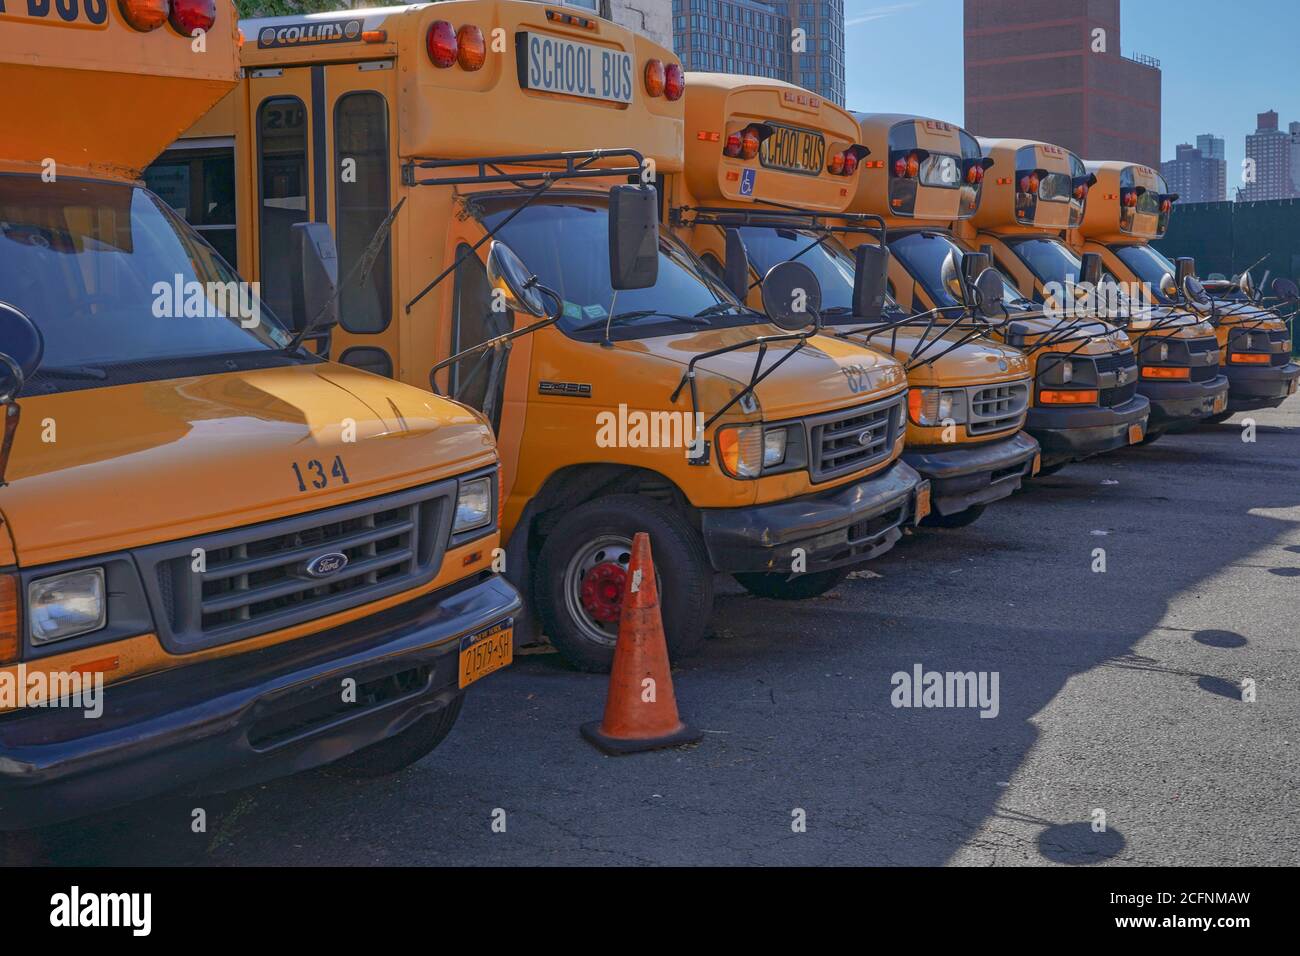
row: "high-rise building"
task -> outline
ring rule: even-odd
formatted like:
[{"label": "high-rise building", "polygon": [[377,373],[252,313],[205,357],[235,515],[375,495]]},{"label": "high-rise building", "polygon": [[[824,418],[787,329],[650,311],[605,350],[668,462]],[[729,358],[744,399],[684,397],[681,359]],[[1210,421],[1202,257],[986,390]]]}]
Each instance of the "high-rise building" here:
[{"label": "high-rise building", "polygon": [[1257,114],[1257,127],[1255,132],[1246,136],[1246,164],[1243,170],[1243,186],[1237,194],[1240,201],[1254,201],[1293,198],[1297,195],[1292,170],[1292,133],[1280,131],[1276,110]]},{"label": "high-rise building", "polygon": [[1202,134],[1197,136],[1196,148],[1200,150],[1204,158],[1222,161],[1226,161],[1225,141],[1223,137],[1219,137],[1212,134]]},{"label": "high-rise building", "polygon": [[1144,55],[1121,56],[1120,0],[964,0],[965,96],[965,126],[980,136],[1035,138],[1063,146],[1090,160],[1126,160],[1157,168],[1160,162],[1161,74],[1158,60]]},{"label": "high-rise building", "polygon": [[[1226,200],[1226,162],[1222,159],[1215,159],[1205,153],[1204,149],[1186,144],[1178,144],[1175,159],[1161,162],[1161,171],[1170,190],[1179,195],[1181,202],[1216,202]],[[1200,136],[1197,141],[1213,148],[1213,136]],[[1222,150],[1223,140],[1217,139],[1218,146]]]},{"label": "high-rise building", "polygon": [[1288,130],[1291,141],[1291,181],[1294,195],[1300,194],[1300,122],[1291,122],[1288,126]]},{"label": "high-rise building", "polygon": [[672,0],[673,28],[676,52],[688,70],[735,73],[775,78],[800,85],[842,106],[845,100],[844,0]]}]

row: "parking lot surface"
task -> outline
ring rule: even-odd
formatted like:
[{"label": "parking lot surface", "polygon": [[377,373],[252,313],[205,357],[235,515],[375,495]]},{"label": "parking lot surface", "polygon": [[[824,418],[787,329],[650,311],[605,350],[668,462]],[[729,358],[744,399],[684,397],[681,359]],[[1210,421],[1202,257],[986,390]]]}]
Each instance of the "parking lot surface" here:
[{"label": "parking lot surface", "polygon": [[[315,772],[238,792],[187,800],[161,799],[42,831],[0,838],[0,854],[7,863],[114,864],[1077,864],[1296,864],[1300,858],[1300,400],[1070,467],[989,510],[969,529],[920,531],[821,600],[793,604],[753,598],[722,578],[711,641],[673,672],[682,717],[705,734],[694,748],[606,758],[579,737],[578,726],[601,715],[606,680],[568,670],[553,653],[530,653],[475,688],[449,741],[416,765],[391,779],[360,781]],[[982,672],[999,680],[996,717],[971,707],[895,707],[893,674],[921,671]],[[1254,442],[1242,441],[1247,416],[1256,421]],[[192,827],[196,807],[207,816],[203,833]]]}]

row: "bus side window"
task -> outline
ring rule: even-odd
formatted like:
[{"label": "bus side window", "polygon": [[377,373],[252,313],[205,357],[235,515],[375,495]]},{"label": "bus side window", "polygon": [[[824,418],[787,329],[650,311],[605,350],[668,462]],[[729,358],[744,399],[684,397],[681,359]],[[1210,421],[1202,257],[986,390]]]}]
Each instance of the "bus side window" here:
[{"label": "bus side window", "polygon": [[228,148],[182,148],[169,150],[145,170],[144,177],[146,185],[186,220],[238,272],[235,193],[234,144]]},{"label": "bus side window", "polygon": [[[513,326],[513,312],[493,312],[491,289],[483,263],[469,245],[461,243],[454,254],[461,261],[454,273],[452,328],[453,332],[452,355],[509,331]],[[508,351],[487,350],[456,363],[451,370],[451,397],[481,411],[487,407],[489,380],[497,382],[493,404],[493,428],[497,429],[504,386],[504,369],[494,369],[495,363],[504,362]]]},{"label": "bus side window", "polygon": [[293,314],[291,298],[291,225],[308,220],[306,112],[302,101],[295,97],[282,96],[266,99],[259,108],[257,121],[258,143],[260,223],[259,228],[261,297],[277,315],[287,320]]},{"label": "bus side window", "polygon": [[[389,141],[387,105],[383,96],[373,90],[346,93],[337,100],[334,111],[335,175],[335,233],[337,238],[340,278],[347,276],[364,253],[376,230],[389,212]],[[363,285],[351,282],[344,285],[340,301],[340,323],[350,333],[378,333],[387,328],[391,320],[392,297],[390,255],[391,241],[385,241]]]}]

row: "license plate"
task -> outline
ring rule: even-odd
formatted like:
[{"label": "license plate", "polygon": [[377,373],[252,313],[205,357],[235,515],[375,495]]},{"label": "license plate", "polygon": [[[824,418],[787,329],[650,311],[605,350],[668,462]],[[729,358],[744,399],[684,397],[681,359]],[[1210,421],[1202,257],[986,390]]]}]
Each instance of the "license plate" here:
[{"label": "license plate", "polygon": [[923,481],[918,486],[916,493],[914,523],[919,524],[924,518],[930,514],[931,508],[931,487],[929,481]]},{"label": "license plate", "polygon": [[1226,409],[1227,398],[1226,394],[1222,394],[1215,397],[1213,404],[1213,408],[1212,413],[1216,414],[1221,412]]},{"label": "license plate", "polygon": [[106,28],[109,15],[109,0],[0,0],[0,20],[8,18],[54,26],[72,26]]},{"label": "license plate", "polygon": [[1031,477],[1037,476],[1041,469],[1041,453],[1036,452],[1033,459],[1031,473]]},{"label": "license plate", "polygon": [[1139,423],[1133,423],[1128,428],[1128,434],[1129,444],[1136,444],[1141,442],[1144,436],[1143,424]]},{"label": "license plate", "polygon": [[1289,390],[1288,394],[1295,394],[1297,391],[1298,380],[1294,379],[1290,382]]},{"label": "license plate", "polygon": [[463,688],[483,677],[510,664],[513,658],[513,619],[497,624],[461,639],[459,657],[459,687]]},{"label": "license plate", "polygon": [[763,166],[802,173],[820,174],[825,167],[826,146],[823,136],[818,132],[768,122],[773,134],[762,141],[758,159]]},{"label": "license plate", "polygon": [[633,72],[631,55],[622,51],[555,37],[522,31],[516,35],[518,77],[521,88],[618,103],[631,103],[633,95]]}]

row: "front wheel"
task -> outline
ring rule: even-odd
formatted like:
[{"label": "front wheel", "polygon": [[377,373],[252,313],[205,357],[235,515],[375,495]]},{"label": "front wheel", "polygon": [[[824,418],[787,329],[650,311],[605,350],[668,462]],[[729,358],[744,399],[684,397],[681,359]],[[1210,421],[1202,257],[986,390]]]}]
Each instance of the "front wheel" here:
[{"label": "front wheel", "polygon": [[677,511],[657,500],[628,493],[598,499],[579,506],[564,517],[548,535],[539,555],[536,593],[547,636],[564,659],[578,670],[606,673],[611,667],[618,636],[622,599],[634,534],[644,530],[650,537],[665,636],[670,658],[675,660],[696,650],[704,637],[713,604],[712,569],[700,535]]},{"label": "front wheel", "polygon": [[933,511],[922,521],[922,525],[951,529],[966,527],[976,521],[984,512],[987,505],[977,504],[952,514],[943,515]]},{"label": "front wheel", "polygon": [[1059,472],[1067,466],[1070,462],[1068,460],[1050,465],[1046,465],[1041,467],[1036,477],[1050,476]]},{"label": "front wheel", "polygon": [[465,694],[459,692],[450,703],[437,712],[420,718],[416,723],[392,737],[367,746],[327,766],[327,771],[343,776],[366,778],[385,776],[395,773],[418,761],[437,747],[447,736],[460,714]]},{"label": "front wheel", "polygon": [[1225,422],[1235,413],[1232,411],[1224,411],[1202,419],[1200,424],[1220,424]]},{"label": "front wheel", "polygon": [[733,575],[736,581],[750,593],[759,597],[781,600],[805,600],[822,595],[845,580],[849,571],[846,567],[808,573],[762,572],[738,572]]},{"label": "front wheel", "polygon": [[1154,443],[1166,433],[1163,431],[1147,431],[1139,444],[1145,445],[1149,445]]}]

